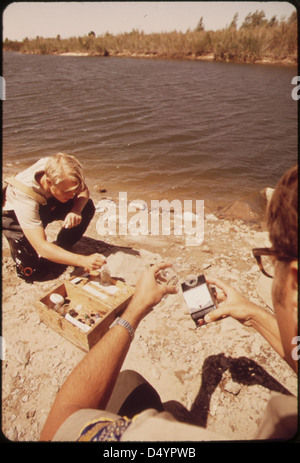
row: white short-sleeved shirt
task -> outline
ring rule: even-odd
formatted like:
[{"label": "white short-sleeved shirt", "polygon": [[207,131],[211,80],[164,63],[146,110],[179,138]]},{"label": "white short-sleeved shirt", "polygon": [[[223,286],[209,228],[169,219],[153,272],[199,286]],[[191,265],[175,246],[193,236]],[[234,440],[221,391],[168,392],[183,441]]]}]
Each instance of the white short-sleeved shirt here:
[{"label": "white short-sleeved shirt", "polygon": [[[14,211],[22,229],[30,229],[43,227],[39,212],[39,204],[37,201],[11,185],[8,185],[6,191],[6,201],[3,210],[12,210]],[[30,167],[16,175],[16,179],[32,189],[37,193],[44,197],[46,200],[53,195],[50,193],[46,192],[37,181],[37,176],[42,173],[44,173],[46,164],[49,158],[47,157],[41,159]]]}]

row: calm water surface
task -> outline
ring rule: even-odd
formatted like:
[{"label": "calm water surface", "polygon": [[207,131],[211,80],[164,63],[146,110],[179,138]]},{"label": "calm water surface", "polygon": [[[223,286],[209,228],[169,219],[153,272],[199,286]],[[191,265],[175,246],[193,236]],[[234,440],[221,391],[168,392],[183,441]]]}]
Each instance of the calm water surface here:
[{"label": "calm water surface", "polygon": [[3,103],[3,162],[5,169],[15,171],[41,157],[64,151],[76,155],[83,163],[88,177],[108,190],[131,191],[138,197],[162,197],[210,199],[234,199],[257,192],[266,186],[274,186],[284,171],[297,161],[297,103],[291,97],[291,79],[297,72],[296,67],[289,67],[202,62],[121,58],[75,57],[24,55],[7,52],[3,59],[3,74],[6,80],[6,99]]}]

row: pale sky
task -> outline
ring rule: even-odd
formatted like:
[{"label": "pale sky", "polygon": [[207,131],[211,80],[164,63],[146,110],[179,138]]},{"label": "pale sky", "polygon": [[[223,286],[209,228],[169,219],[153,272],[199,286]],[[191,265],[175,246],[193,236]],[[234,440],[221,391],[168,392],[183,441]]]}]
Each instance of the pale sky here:
[{"label": "pale sky", "polygon": [[113,34],[129,32],[135,29],[148,33],[155,32],[180,31],[184,32],[188,29],[194,30],[202,16],[205,30],[215,30],[224,28],[230,24],[235,13],[239,13],[238,28],[248,13],[263,10],[268,20],[275,15],[280,20],[284,15],[287,19],[296,8],[292,3],[280,1],[276,2],[242,1],[223,2],[205,1],[199,1],[157,2],[153,1],[139,2],[131,2],[102,1],[98,2],[11,2],[2,13],[3,39],[22,40],[26,37],[34,38],[38,35],[42,37],[56,37],[59,33],[62,38],[86,35],[93,30],[97,36],[109,32]]}]

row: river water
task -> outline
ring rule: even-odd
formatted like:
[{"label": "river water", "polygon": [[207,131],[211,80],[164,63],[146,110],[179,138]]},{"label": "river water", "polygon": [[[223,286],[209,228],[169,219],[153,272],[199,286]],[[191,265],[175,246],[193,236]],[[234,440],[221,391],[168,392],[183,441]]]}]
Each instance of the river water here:
[{"label": "river water", "polygon": [[136,198],[191,198],[228,201],[255,194],[267,186],[273,187],[285,171],[297,161],[297,102],[291,98],[292,78],[297,72],[295,67],[152,59],[25,55],[5,51],[3,59],[3,72],[6,82],[6,99],[3,103],[3,166],[15,172],[40,158],[62,151],[76,155],[83,164],[88,178],[109,191],[131,192]]}]

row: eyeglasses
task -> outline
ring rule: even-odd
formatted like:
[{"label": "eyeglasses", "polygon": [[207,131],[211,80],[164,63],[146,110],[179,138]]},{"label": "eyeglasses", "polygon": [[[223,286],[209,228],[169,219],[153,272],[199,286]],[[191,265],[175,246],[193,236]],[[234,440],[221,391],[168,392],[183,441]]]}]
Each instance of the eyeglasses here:
[{"label": "eyeglasses", "polygon": [[274,263],[275,259],[283,261],[291,261],[298,258],[297,257],[280,253],[270,248],[253,248],[252,251],[255,258],[262,273],[266,276],[270,278],[274,278]]}]

